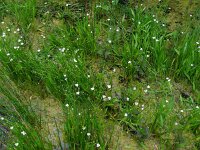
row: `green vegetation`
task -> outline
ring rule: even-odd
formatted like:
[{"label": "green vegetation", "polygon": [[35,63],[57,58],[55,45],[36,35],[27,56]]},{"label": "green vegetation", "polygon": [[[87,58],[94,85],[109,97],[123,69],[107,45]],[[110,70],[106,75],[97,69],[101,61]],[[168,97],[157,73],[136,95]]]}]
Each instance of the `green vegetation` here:
[{"label": "green vegetation", "polygon": [[[200,35],[198,2],[179,2],[165,1],[145,3],[139,2],[132,2],[122,4],[117,0],[110,2],[106,1],[70,1],[66,2],[53,0],[45,1],[41,0],[17,1],[4,0],[0,2],[0,68],[0,149],[38,150],[63,149],[92,150],[99,149],[103,150],[110,149],[131,149],[200,149],[200,61]],[[120,138],[119,132],[128,137],[129,141]],[[134,141],[138,144],[134,147],[129,143]],[[172,18],[176,14],[179,18]],[[116,130],[116,125],[121,127]]]}]

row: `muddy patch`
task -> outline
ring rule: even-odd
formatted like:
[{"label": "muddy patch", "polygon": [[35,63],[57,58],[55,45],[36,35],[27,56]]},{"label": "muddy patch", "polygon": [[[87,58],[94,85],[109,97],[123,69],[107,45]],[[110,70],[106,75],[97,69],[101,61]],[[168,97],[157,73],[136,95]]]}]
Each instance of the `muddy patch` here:
[{"label": "muddy patch", "polygon": [[31,93],[30,91],[25,91],[24,94],[29,101],[28,102],[29,104],[36,113],[39,117],[40,115],[41,129],[41,133],[43,137],[46,137],[46,140],[50,141],[55,147],[59,147],[60,143],[64,143],[64,134],[63,136],[65,118],[63,113],[61,103],[57,100],[51,97],[47,97],[43,99],[36,95]]}]

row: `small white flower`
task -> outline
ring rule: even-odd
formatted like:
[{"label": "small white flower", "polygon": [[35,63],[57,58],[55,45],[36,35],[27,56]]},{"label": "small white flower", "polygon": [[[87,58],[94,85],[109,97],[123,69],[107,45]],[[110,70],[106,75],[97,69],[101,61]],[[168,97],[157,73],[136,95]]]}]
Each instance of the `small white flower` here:
[{"label": "small white flower", "polygon": [[16,148],[19,144],[20,143],[15,143]]},{"label": "small white flower", "polygon": [[79,90],[77,93],[76,91],[76,95],[79,95],[80,94]]},{"label": "small white flower", "polygon": [[40,52],[42,50],[38,49],[37,52]]},{"label": "small white flower", "polygon": [[26,135],[26,132],[24,131],[21,132],[22,135]]},{"label": "small white flower", "polygon": [[135,102],[136,107],[139,103],[137,102]]},{"label": "small white flower", "polygon": [[146,55],[147,58],[151,57],[149,56],[151,55]]},{"label": "small white flower", "polygon": [[77,61],[74,57],[74,62],[78,62]]},{"label": "small white flower", "polygon": [[108,40],[108,43],[112,43],[112,41],[110,40]]},{"label": "small white flower", "polygon": [[69,107],[69,104],[64,105],[67,107]]},{"label": "small white flower", "polygon": [[108,100],[111,100],[111,97],[108,97]]},{"label": "small white flower", "polygon": [[143,51],[143,48],[140,48],[141,51]]},{"label": "small white flower", "polygon": [[119,28],[117,28],[116,31],[119,32]]},{"label": "small white flower", "polygon": [[88,24],[88,27],[90,27],[90,24]]},{"label": "small white flower", "polygon": [[6,23],[2,21],[1,24],[2,24]]},{"label": "small white flower", "polygon": [[128,115],[129,114],[125,113],[124,116],[127,117]]},{"label": "small white flower", "polygon": [[128,64],[131,64],[131,61],[128,61]]},{"label": "small white flower", "polygon": [[140,25],[141,23],[139,20],[138,24]]},{"label": "small white flower", "polygon": [[148,85],[147,88],[150,89],[150,85]]},{"label": "small white flower", "polygon": [[10,53],[7,53],[7,56],[10,56]]},{"label": "small white flower", "polygon": [[88,13],[85,15],[89,16],[91,14]]},{"label": "small white flower", "polygon": [[165,27],[165,24],[162,24],[163,27]]},{"label": "small white flower", "polygon": [[133,87],[133,90],[136,90],[136,87]]},{"label": "small white flower", "polygon": [[110,89],[111,87],[111,85],[107,85],[107,88]]},{"label": "small white flower", "polygon": [[84,126],[83,125],[82,130],[85,130],[87,128]]},{"label": "small white flower", "polygon": [[191,17],[194,15],[190,14],[190,18]]},{"label": "small white flower", "polygon": [[147,93],[148,91],[149,90],[145,89],[144,92]]},{"label": "small white flower", "polygon": [[100,146],[99,142],[98,144],[97,142],[96,147],[99,148]]},{"label": "small white flower", "polygon": [[196,106],[197,109],[199,109],[199,106]]},{"label": "small white flower", "polygon": [[167,103],[170,101],[166,100],[166,104]]},{"label": "small white flower", "polygon": [[152,39],[156,39],[156,37],[152,37]]},{"label": "small white flower", "polygon": [[11,62],[14,60],[11,58],[10,61]]},{"label": "small white flower", "polygon": [[20,30],[18,27],[17,29],[18,33]]},{"label": "small white flower", "polygon": [[185,111],[181,110],[179,111],[183,113]]},{"label": "small white flower", "polygon": [[87,136],[91,136],[91,133],[87,133]]},{"label": "small white flower", "polygon": [[68,75],[65,74],[62,76],[66,77]]},{"label": "small white flower", "polygon": [[126,99],[128,102],[130,100],[128,96]]},{"label": "small white flower", "polygon": [[75,84],[76,87],[80,86],[77,84],[79,83]]},{"label": "small white flower", "polygon": [[91,90],[94,91],[94,87],[92,87]]},{"label": "small white flower", "polygon": [[191,67],[195,66],[193,65],[195,64],[191,64]]},{"label": "small white flower", "polygon": [[107,21],[110,21],[110,18],[108,18]]},{"label": "small white flower", "polygon": [[116,72],[116,69],[114,67],[113,72]]},{"label": "small white flower", "polygon": [[106,97],[106,95],[102,95],[102,98],[105,99]]},{"label": "small white flower", "polygon": [[157,42],[160,40],[156,39],[156,43]]},{"label": "small white flower", "polygon": [[14,127],[12,126],[10,127],[11,131]]},{"label": "small white flower", "polygon": [[90,78],[90,75],[87,75],[88,78]]},{"label": "small white flower", "polygon": [[176,127],[178,124],[176,121],[175,123]]},{"label": "small white flower", "polygon": [[195,43],[198,45],[200,44],[199,42],[198,42]]},{"label": "small white flower", "polygon": [[4,117],[1,117],[1,120],[4,120]]},{"label": "small white flower", "polygon": [[7,31],[10,32],[11,31],[8,27]]}]

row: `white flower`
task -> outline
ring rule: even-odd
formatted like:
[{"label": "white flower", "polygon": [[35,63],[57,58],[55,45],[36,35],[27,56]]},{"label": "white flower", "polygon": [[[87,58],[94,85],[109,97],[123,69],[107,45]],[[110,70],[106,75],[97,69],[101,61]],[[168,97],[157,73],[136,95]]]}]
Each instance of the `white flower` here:
[{"label": "white flower", "polygon": [[99,142],[98,144],[97,142],[96,147],[99,148],[100,146]]},{"label": "white flower", "polygon": [[1,117],[1,120],[4,120],[4,117]]},{"label": "white flower", "polygon": [[124,116],[127,117],[128,115],[129,114],[125,113]]},{"label": "white flower", "polygon": [[157,42],[160,40],[156,39],[156,43]]},{"label": "white flower", "polygon": [[37,52],[40,52],[42,50],[38,49]]},{"label": "white flower", "polygon": [[88,78],[90,78],[90,75],[87,75]]},{"label": "white flower", "polygon": [[91,133],[87,133],[87,136],[91,136]]},{"label": "white flower", "polygon": [[26,135],[26,132],[24,131],[21,132],[22,135]]},{"label": "white flower", "polygon": [[190,17],[192,17],[192,14],[190,14]]},{"label": "white flower", "polygon": [[67,107],[69,107],[69,104],[64,105]]},{"label": "white flower", "polygon": [[7,56],[10,56],[10,53],[7,53]]},{"label": "white flower", "polygon": [[148,91],[149,90],[145,89],[144,92],[147,93]]},{"label": "white flower", "polygon": [[139,103],[137,102],[135,102],[136,107]]},{"label": "white flower", "polygon": [[77,61],[74,57],[74,62],[78,62]]},{"label": "white flower", "polygon": [[144,48],[140,48],[141,52],[143,49]]},{"label": "white flower", "polygon": [[152,37],[152,39],[156,39],[156,37]]},{"label": "white flower", "polygon": [[79,90],[77,93],[76,91],[76,95],[79,95],[80,94]]},{"label": "white flower", "polygon": [[199,106],[196,106],[197,109],[199,109]]},{"label": "white flower", "polygon": [[112,43],[112,41],[110,40],[108,40],[108,43]]},{"label": "white flower", "polygon": [[136,87],[133,87],[133,90],[136,90]]},{"label": "white flower", "polygon": [[176,127],[178,124],[176,121],[175,123]]},{"label": "white flower", "polygon": [[128,64],[131,64],[131,61],[128,61]]},{"label": "white flower", "polygon": [[148,85],[147,88],[150,89],[150,85]]},{"label": "white flower", "polygon": [[16,148],[19,144],[20,143],[15,143]]},{"label": "white flower", "polygon": [[147,58],[151,57],[149,56],[151,55],[146,55]]},{"label": "white flower", "polygon": [[198,42],[195,43],[198,45],[200,44],[199,42]]},{"label": "white flower", "polygon": [[82,130],[85,130],[87,128],[84,126],[83,125]]},{"label": "white flower", "polygon": [[128,96],[126,99],[128,102],[130,100]]},{"label": "white flower", "polygon": [[195,64],[191,64],[191,67],[195,66],[193,65]]},{"label": "white flower", "polygon": [[185,111],[181,110],[179,111],[183,113]]},{"label": "white flower", "polygon": [[108,97],[108,100],[111,100],[111,97]]},{"label": "white flower", "polygon": [[92,87],[91,90],[94,91],[94,87]]},{"label": "white flower", "polygon": [[10,127],[11,131],[14,127],[12,126]]},{"label": "white flower", "polygon": [[65,77],[66,77],[66,74],[62,75]]},{"label": "white flower", "polygon": [[104,95],[102,95],[102,98],[105,99],[107,97]]},{"label": "white flower", "polygon": [[166,104],[167,103],[170,101],[166,100]]},{"label": "white flower", "polygon": [[76,87],[80,86],[77,84],[79,83],[75,84]]},{"label": "white flower", "polygon": [[107,88],[110,89],[111,87],[111,85],[107,85]]},{"label": "white flower", "polygon": [[110,18],[108,18],[107,21],[110,21]]},{"label": "white flower", "polygon": [[88,27],[90,27],[90,24],[88,24]]},{"label": "white flower", "polygon": [[116,31],[119,32],[119,28],[117,28]]},{"label": "white flower", "polygon": [[17,29],[18,33],[20,30],[18,27]]}]

